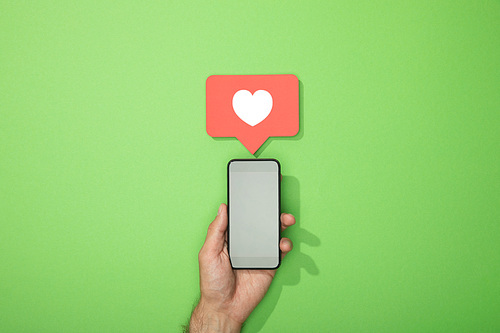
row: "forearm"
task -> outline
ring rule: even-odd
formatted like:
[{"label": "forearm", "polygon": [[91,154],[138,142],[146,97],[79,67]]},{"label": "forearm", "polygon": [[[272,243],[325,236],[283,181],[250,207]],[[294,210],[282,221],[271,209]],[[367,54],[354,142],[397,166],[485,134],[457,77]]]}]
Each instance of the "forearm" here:
[{"label": "forearm", "polygon": [[189,327],[189,332],[194,333],[222,332],[228,333],[239,332],[241,331],[241,325],[233,320],[227,315],[213,311],[212,311],[206,306],[201,302],[196,306],[193,312],[190,320]]}]

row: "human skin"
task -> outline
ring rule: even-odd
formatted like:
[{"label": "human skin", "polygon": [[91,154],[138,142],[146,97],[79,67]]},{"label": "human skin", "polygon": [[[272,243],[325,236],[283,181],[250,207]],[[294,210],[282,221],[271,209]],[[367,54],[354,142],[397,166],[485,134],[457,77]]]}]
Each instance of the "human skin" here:
[{"label": "human skin", "polygon": [[[199,263],[201,298],[191,317],[189,327],[189,332],[240,332],[243,323],[265,295],[276,273],[276,270],[233,270],[230,263],[227,245],[227,227],[228,223],[227,208],[226,204],[221,204],[216,217],[209,227],[205,242],[198,255]],[[295,223],[294,215],[282,213],[280,217],[282,231]],[[280,245],[282,259],[294,246],[289,238],[281,238]]]}]

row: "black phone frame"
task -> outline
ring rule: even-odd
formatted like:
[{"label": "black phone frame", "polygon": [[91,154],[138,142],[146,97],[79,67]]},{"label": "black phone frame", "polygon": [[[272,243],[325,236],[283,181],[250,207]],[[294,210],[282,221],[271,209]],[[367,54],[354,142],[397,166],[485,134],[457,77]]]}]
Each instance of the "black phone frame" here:
[{"label": "black phone frame", "polygon": [[[282,253],[280,246],[281,240],[281,201],[281,167],[280,163],[277,159],[269,158],[265,158],[261,159],[255,158],[257,159],[232,159],[228,162],[227,167],[227,215],[228,219],[227,232],[227,247],[228,255],[232,269],[239,270],[275,270],[280,267],[281,263],[281,259]],[[262,268],[254,267],[247,268],[239,267],[234,267],[231,260],[230,251],[230,234],[229,230],[230,226],[229,215],[229,175],[229,167],[232,162],[236,162],[239,161],[253,161],[257,162],[264,161],[272,161],[277,163],[278,169],[278,232],[279,236],[278,243],[278,263],[276,267],[267,268],[269,267]]]}]

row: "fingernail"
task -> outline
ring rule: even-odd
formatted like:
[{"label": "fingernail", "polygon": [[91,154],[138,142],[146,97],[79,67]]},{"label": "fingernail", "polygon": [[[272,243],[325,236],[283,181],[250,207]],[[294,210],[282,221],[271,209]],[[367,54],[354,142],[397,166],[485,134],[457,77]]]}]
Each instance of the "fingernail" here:
[{"label": "fingernail", "polygon": [[217,216],[218,215],[220,215],[222,213],[223,209],[223,204],[221,204],[219,208]]}]

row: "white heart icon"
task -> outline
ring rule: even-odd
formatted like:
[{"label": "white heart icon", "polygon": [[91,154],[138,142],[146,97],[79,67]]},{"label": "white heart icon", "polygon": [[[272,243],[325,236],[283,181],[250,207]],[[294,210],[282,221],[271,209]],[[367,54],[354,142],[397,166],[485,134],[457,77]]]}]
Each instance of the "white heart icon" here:
[{"label": "white heart icon", "polygon": [[273,104],[273,99],[270,93],[265,90],[257,90],[253,95],[247,90],[238,90],[233,96],[232,102],[233,110],[240,119],[251,126],[255,126],[264,120],[271,112]]}]

